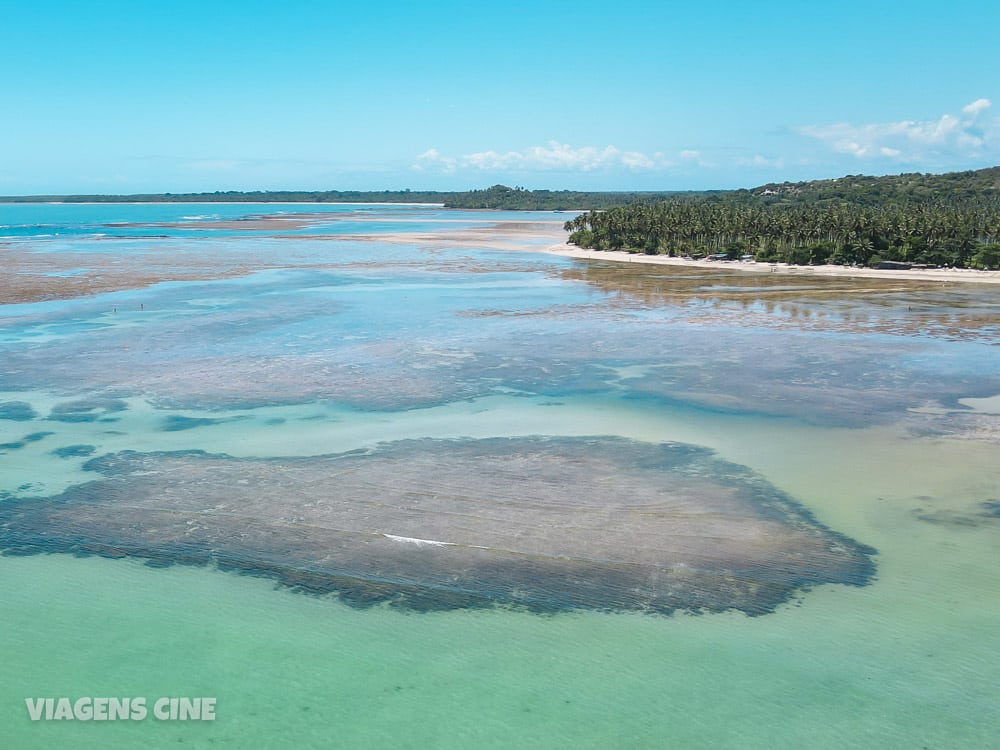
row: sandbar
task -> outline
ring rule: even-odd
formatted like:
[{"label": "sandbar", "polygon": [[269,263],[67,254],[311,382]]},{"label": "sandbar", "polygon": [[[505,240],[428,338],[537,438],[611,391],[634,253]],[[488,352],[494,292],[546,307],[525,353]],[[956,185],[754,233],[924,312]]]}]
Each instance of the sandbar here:
[{"label": "sandbar", "polygon": [[710,270],[738,271],[752,273],[774,273],[804,276],[849,277],[914,280],[925,281],[963,282],[1000,284],[1000,271],[952,268],[892,270],[831,265],[801,266],[782,263],[695,260],[661,255],[650,255],[620,251],[602,251],[579,248],[565,243],[558,243],[543,249],[547,253],[580,260],[598,260],[667,266],[695,267]]}]

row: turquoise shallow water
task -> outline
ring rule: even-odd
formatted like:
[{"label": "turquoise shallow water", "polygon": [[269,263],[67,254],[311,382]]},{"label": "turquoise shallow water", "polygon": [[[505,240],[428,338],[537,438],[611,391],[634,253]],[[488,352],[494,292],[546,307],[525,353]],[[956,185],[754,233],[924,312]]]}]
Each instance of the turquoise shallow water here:
[{"label": "turquoise shallow water", "polygon": [[[380,606],[364,609],[276,588],[270,581],[195,567],[151,568],[141,561],[53,554],[0,558],[0,641],[6,664],[0,683],[0,745],[7,747],[483,747],[989,748],[1000,728],[994,705],[1000,686],[1000,602],[996,565],[1000,541],[997,415],[972,412],[957,400],[1000,394],[1000,358],[989,316],[996,303],[977,288],[910,291],[924,301],[919,320],[907,317],[906,295],[870,288],[811,293],[770,288],[758,278],[696,279],[614,269],[467,245],[278,239],[263,228],[255,238],[186,235],[183,229],[157,228],[186,253],[244,253],[252,241],[276,258],[326,258],[324,268],[288,266],[238,278],[179,282],[76,299],[0,307],[0,486],[6,502],[49,496],[93,478],[86,461],[122,451],[202,451],[248,458],[321,456],[403,439],[605,435],[700,445],[763,476],[830,528],[875,549],[876,577],[868,586],[818,586],[763,616],[580,611],[544,616],[505,609],[414,613]],[[24,698],[100,696],[213,696],[219,701],[215,722],[31,722]],[[204,212],[185,207],[86,207],[77,238],[19,237],[17,247],[35,253],[79,252],[103,221],[165,222]],[[455,219],[453,231],[510,217],[420,209],[406,220]],[[958,337],[947,323],[958,309],[987,311]],[[34,224],[59,223],[58,207],[38,208]],[[232,218],[274,209],[225,207]],[[398,227],[401,208],[386,223]]]}]

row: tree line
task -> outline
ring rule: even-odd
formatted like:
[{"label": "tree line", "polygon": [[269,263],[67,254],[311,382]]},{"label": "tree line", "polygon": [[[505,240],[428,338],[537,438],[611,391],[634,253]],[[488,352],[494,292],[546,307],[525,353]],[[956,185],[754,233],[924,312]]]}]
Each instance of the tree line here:
[{"label": "tree line", "polygon": [[157,193],[122,195],[90,195],[86,194],[62,195],[0,196],[0,203],[55,202],[70,203],[116,203],[125,202],[196,203],[421,203],[440,204],[447,208],[522,210],[574,210],[597,209],[637,202],[649,202],[680,194],[675,192],[632,192],[549,190],[531,190],[503,185],[495,185],[489,188],[465,191],[383,190],[376,191],[225,191],[190,193]]},{"label": "tree line", "polygon": [[654,192],[640,192],[545,190],[528,190],[522,187],[510,187],[503,185],[495,185],[489,188],[452,194],[445,202],[445,206],[450,208],[524,210],[547,210],[551,211],[601,209],[633,203],[647,203],[683,195],[708,195],[708,193]]},{"label": "tree line", "polygon": [[565,223],[572,244],[587,248],[701,257],[724,254],[733,259],[749,255],[759,261],[811,264],[875,265],[884,261],[956,267],[1000,268],[1000,167],[970,172],[941,175],[903,175],[887,177],[849,177],[833,180],[765,185],[755,189],[711,194],[690,194],[653,202],[637,203],[584,213]]}]

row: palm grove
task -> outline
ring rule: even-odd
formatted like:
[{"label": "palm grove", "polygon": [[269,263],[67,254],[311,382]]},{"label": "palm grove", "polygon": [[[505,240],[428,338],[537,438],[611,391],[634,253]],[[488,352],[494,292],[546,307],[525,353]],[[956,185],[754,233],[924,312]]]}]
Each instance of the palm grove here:
[{"label": "palm grove", "polygon": [[724,253],[732,259],[751,254],[758,261],[816,264],[873,265],[883,261],[958,267],[1000,268],[1000,167],[971,172],[936,175],[911,174],[887,177],[847,177],[837,180],[775,184],[749,190],[678,196],[656,202],[640,202],[584,213],[565,224],[570,242],[584,248],[695,256]]}]

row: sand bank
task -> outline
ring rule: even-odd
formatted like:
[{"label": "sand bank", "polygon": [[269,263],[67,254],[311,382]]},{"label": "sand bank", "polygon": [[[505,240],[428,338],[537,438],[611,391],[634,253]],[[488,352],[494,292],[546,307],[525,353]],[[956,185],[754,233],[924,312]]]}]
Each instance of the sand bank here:
[{"label": "sand bank", "polygon": [[968,269],[930,269],[888,270],[830,265],[816,266],[799,266],[780,263],[737,262],[694,260],[658,255],[635,254],[622,251],[599,251],[583,249],[564,243],[548,246],[544,251],[551,254],[583,260],[600,260],[658,265],[695,267],[713,270],[740,271],[754,273],[775,273],[805,276],[852,277],[930,281],[987,283],[1000,284],[1000,271],[987,271]]}]

